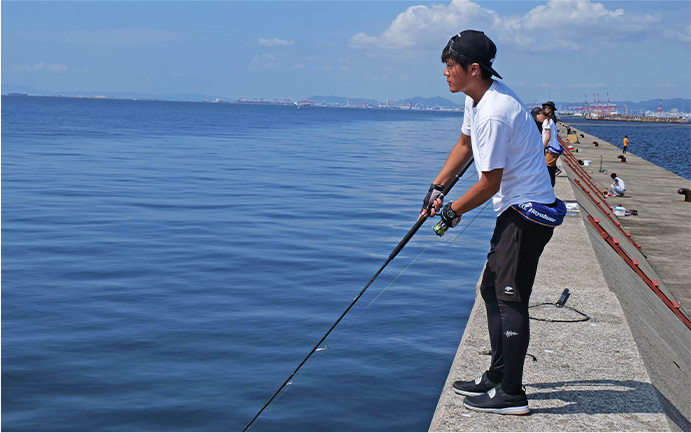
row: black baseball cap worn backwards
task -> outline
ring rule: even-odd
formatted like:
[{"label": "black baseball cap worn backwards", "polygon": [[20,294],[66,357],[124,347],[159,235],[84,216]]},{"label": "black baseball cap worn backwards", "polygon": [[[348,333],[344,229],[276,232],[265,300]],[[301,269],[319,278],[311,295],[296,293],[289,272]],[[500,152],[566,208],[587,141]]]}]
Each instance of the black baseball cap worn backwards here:
[{"label": "black baseball cap worn backwards", "polygon": [[477,63],[497,77],[501,79],[502,77],[493,69],[492,65],[496,57],[496,45],[482,31],[470,30],[465,30],[452,37],[447,46],[454,51],[468,58]]}]

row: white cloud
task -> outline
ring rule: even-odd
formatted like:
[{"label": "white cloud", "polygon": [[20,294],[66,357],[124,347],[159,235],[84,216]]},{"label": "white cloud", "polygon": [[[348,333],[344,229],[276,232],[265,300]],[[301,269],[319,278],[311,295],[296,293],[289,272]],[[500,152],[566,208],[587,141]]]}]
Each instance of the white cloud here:
[{"label": "white cloud", "polygon": [[364,33],[358,34],[351,38],[350,45],[355,48],[380,48],[396,50],[408,48],[428,49],[431,45],[438,46],[440,38],[444,39],[464,28],[470,26],[474,28],[486,28],[495,20],[496,14],[468,0],[454,0],[448,5],[433,5],[429,7],[422,5],[411,6],[404,12],[398,15],[386,31],[379,36],[371,36]]},{"label": "white cloud", "polygon": [[282,46],[291,46],[295,44],[295,40],[287,40],[276,38],[269,39],[261,38],[257,40],[257,44],[263,46],[271,47]]},{"label": "white cloud", "polygon": [[13,70],[17,72],[42,71],[46,71],[55,73],[66,72],[68,69],[68,67],[62,64],[58,63],[52,63],[47,65],[43,62],[33,65],[14,65]]},{"label": "white cloud", "polygon": [[625,40],[633,34],[658,31],[655,26],[660,20],[660,16],[627,14],[624,9],[609,9],[602,3],[580,0],[549,0],[546,4],[538,6],[521,16],[502,16],[492,10],[484,8],[469,0],[453,0],[448,5],[412,6],[397,16],[385,31],[377,36],[360,33],[351,38],[350,46],[357,49],[380,50],[440,50],[440,41],[444,41],[462,29],[481,29],[504,49],[518,49],[530,51],[546,51],[562,49],[577,50],[592,44],[594,38],[601,39],[603,34],[609,39]]},{"label": "white cloud", "polygon": [[46,67],[47,70],[51,72],[64,72],[68,70],[67,66],[57,63],[52,63]]},{"label": "white cloud", "polygon": [[677,40],[684,43],[688,43],[691,42],[691,23],[687,28],[682,31],[676,31],[669,29],[664,29],[664,35],[673,40]]}]

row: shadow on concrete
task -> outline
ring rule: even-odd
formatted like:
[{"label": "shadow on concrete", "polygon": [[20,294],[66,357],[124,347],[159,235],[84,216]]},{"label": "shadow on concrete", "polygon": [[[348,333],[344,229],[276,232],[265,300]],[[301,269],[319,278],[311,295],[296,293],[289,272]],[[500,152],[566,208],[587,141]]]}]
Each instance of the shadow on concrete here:
[{"label": "shadow on concrete", "polygon": [[[550,407],[550,403],[543,403],[540,408],[531,408],[531,413],[564,414],[636,413],[659,413],[664,412],[673,423],[682,431],[691,431],[691,422],[684,417],[652,384],[631,380],[627,381],[613,380],[580,380],[574,381],[535,383],[527,384],[529,400],[540,400],[554,402]],[[650,400],[657,397],[656,401]]]}]

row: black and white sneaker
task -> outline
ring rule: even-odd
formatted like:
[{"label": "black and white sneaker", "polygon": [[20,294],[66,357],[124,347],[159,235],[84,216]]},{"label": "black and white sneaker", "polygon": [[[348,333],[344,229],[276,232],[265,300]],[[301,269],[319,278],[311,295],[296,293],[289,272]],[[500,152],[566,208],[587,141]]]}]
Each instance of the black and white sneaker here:
[{"label": "black and white sneaker", "polygon": [[476,411],[502,414],[519,415],[526,415],[530,413],[527,397],[524,391],[519,394],[509,394],[505,392],[500,384],[487,392],[475,397],[469,397],[464,400],[464,406],[468,409]]},{"label": "black and white sneaker", "polygon": [[452,388],[458,394],[470,397],[479,396],[487,392],[497,386],[498,384],[488,379],[486,372],[474,380],[470,381],[458,381],[454,382]]}]

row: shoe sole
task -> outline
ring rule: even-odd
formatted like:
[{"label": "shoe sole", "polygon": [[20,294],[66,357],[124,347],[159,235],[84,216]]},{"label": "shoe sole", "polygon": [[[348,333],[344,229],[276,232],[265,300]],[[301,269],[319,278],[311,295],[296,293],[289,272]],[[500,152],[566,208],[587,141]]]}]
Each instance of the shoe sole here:
[{"label": "shoe sole", "polygon": [[462,395],[468,397],[474,397],[479,396],[485,393],[480,392],[476,392],[463,390],[456,389],[458,388],[453,388],[454,392],[457,394]]},{"label": "shoe sole", "polygon": [[464,406],[468,409],[481,412],[502,414],[511,415],[528,415],[530,412],[528,405],[511,407],[501,408],[490,408],[478,407],[470,405],[464,402]]}]

